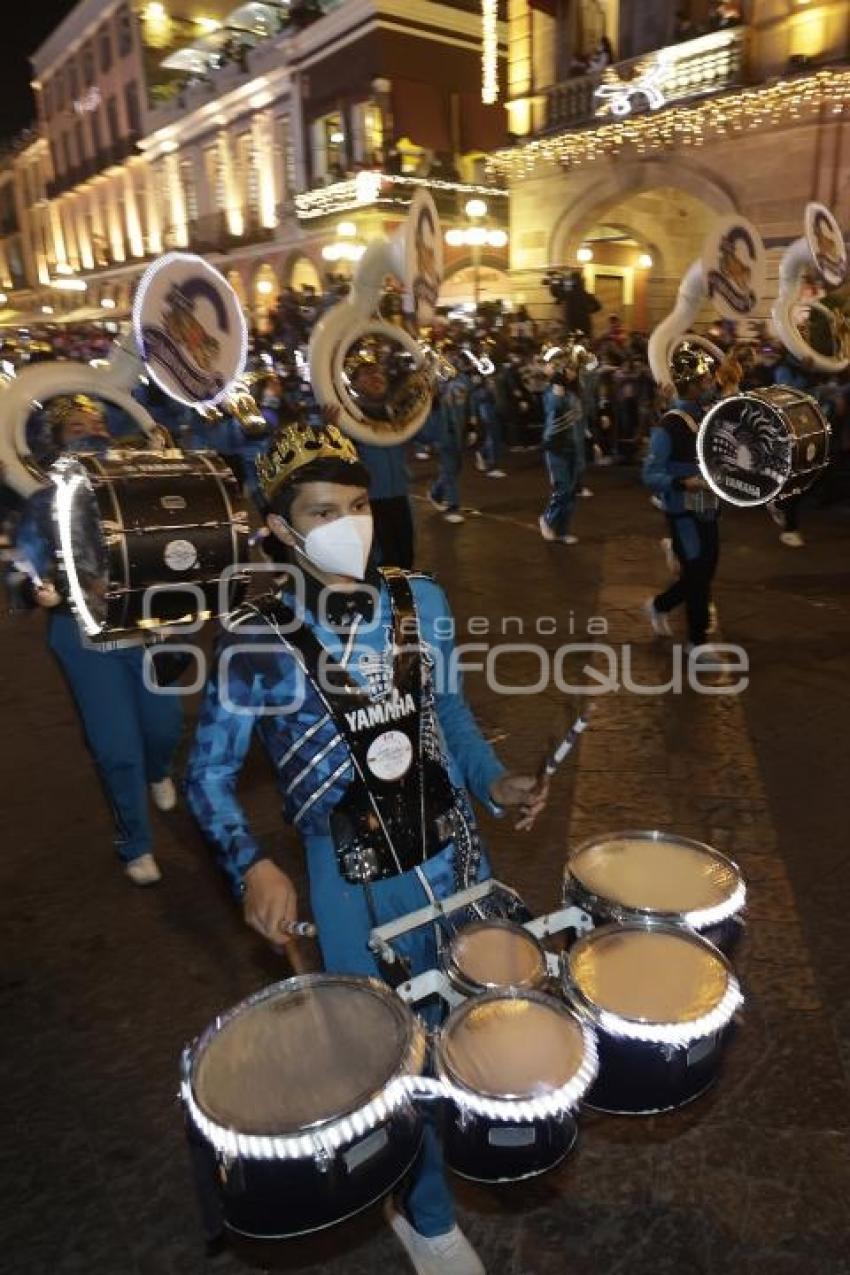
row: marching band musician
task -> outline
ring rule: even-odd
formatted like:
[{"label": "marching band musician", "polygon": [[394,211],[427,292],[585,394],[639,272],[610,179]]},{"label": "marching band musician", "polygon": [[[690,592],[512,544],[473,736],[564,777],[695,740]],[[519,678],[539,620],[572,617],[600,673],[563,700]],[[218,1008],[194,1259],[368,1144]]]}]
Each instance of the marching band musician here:
[{"label": "marching band musician", "polygon": [[714,358],[700,347],[683,341],[671,358],[671,375],[676,393],[669,409],[651,431],[649,449],[643,468],[644,483],[660,501],[667,518],[673,551],[680,564],[680,575],[667,590],[646,602],[645,609],[656,636],[672,636],[668,614],[684,602],[687,618],[687,650],[704,646],[710,622],[711,588],[719,557],[719,500],[701,475],[697,461],[697,436],[701,420],[716,394]]},{"label": "marching band musician", "polygon": [[[231,619],[203,703],[186,779],[187,801],[228,877],[248,923],[275,947],[283,946],[297,914],[296,890],[289,876],[262,852],[237,801],[236,786],[255,726],[276,768],[287,820],[296,826],[305,845],[312,909],[327,971],[375,976],[379,969],[367,945],[370,930],[488,875],[467,791],[488,806],[520,808],[520,828],[530,828],[547,799],[547,783],[534,777],[507,773],[484,739],[458,686],[451,684],[450,614],[444,593],[430,578],[397,570],[375,571],[368,565],[374,530],[368,496],[369,475],[351,442],[330,422],[315,430],[301,421],[284,427],[257,468],[269,507],[268,529],[297,569],[280,592],[244,606]],[[389,1211],[389,1221],[419,1274],[479,1275],[485,1270],[457,1223],[434,1129],[429,1127],[403,1203]],[[396,946],[414,974],[435,967],[438,956],[432,926],[409,935]],[[293,582],[303,575],[303,597]]]},{"label": "marching band musician", "polygon": [[[182,730],[182,709],[179,697],[158,695],[144,683],[144,639],[140,636],[94,645],[83,636],[69,604],[55,581],[56,550],[53,511],[54,489],[51,485],[40,490],[28,500],[17,534],[15,554],[28,573],[27,601],[48,611],[48,643],[64,673],[81,719],[86,741],[112,809],[116,828],[116,847],[129,879],[136,885],[154,885],[162,876],[152,852],[152,833],[148,804],[148,791],[156,807],[166,812],[176,805],[176,792],[170,773]],[[53,398],[46,413],[53,449],[64,452],[93,452],[106,449],[111,441],[100,404],[82,394]]]}]

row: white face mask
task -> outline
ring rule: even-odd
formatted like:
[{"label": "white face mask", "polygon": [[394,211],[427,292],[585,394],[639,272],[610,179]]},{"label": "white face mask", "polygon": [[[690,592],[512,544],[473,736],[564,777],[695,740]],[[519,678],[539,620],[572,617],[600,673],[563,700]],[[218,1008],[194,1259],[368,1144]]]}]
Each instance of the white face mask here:
[{"label": "white face mask", "polygon": [[304,538],[295,533],[302,545],[301,552],[314,565],[327,574],[343,576],[361,581],[365,576],[373,539],[374,526],[371,514],[346,516],[313,528]]}]

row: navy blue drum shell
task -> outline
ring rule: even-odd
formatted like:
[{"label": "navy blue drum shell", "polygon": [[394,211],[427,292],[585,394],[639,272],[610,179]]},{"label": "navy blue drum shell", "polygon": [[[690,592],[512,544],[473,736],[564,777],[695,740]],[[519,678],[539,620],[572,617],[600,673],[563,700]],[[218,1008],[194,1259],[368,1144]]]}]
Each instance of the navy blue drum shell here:
[{"label": "navy blue drum shell", "polygon": [[447,1102],[442,1131],[445,1160],[451,1170],[462,1177],[485,1183],[514,1182],[542,1174],[556,1167],[572,1149],[578,1136],[576,1120],[566,1113],[559,1117],[542,1118],[532,1122],[493,1120],[482,1115],[459,1112]]},{"label": "navy blue drum shell", "polygon": [[386,1195],[409,1170],[419,1152],[422,1139],[422,1122],[412,1108],[402,1111],[335,1154],[321,1168],[313,1158],[270,1160],[237,1158],[232,1160],[221,1158],[209,1143],[192,1139],[209,1159],[209,1172],[215,1176],[225,1225],[231,1231],[253,1238],[270,1239],[289,1238],[330,1227],[359,1212]]},{"label": "navy blue drum shell", "polygon": [[696,1099],[714,1083],[719,1074],[724,1048],[735,1025],[730,1023],[719,1032],[695,1041],[687,1046],[676,1046],[615,1036],[596,1025],[600,1073],[586,1095],[585,1104],[595,1109],[616,1114],[651,1114],[674,1110]]}]

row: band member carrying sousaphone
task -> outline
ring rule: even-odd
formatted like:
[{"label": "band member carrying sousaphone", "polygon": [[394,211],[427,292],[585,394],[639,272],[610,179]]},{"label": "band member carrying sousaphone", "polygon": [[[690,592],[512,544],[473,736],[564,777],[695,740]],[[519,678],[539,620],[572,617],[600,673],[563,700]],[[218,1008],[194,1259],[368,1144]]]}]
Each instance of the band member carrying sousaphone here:
[{"label": "band member carrying sousaphone", "polygon": [[[397,570],[375,571],[370,567],[373,527],[367,492],[369,477],[352,444],[330,421],[317,431],[302,423],[284,426],[257,468],[269,510],[266,523],[276,544],[288,557],[291,572],[280,591],[245,605],[230,618],[204,698],[186,780],[187,800],[242,905],[245,921],[276,948],[285,944],[298,914],[296,891],[289,875],[264,854],[236,797],[237,780],[256,728],[275,766],[287,820],[298,829],[305,847],[312,907],[326,970],[337,973],[374,975],[379,972],[367,943],[371,930],[489,874],[470,804],[469,793],[488,806],[519,808],[521,828],[530,828],[546,802],[548,779],[507,772],[484,739],[452,675],[446,596],[430,578]],[[436,1136],[430,1125],[403,1199],[389,1211],[389,1221],[418,1271],[476,1275],[485,1269],[458,1227]],[[398,944],[412,974],[435,968],[434,930],[427,926]]]}]

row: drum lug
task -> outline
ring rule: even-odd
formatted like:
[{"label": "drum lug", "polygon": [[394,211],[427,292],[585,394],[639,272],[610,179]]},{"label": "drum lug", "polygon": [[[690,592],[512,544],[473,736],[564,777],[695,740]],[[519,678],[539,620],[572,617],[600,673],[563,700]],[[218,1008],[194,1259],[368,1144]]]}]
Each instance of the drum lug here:
[{"label": "drum lug", "polygon": [[333,1161],[333,1155],[330,1150],[326,1145],[319,1143],[314,1144],[313,1158],[316,1169],[322,1174],[326,1174],[330,1172]]}]

